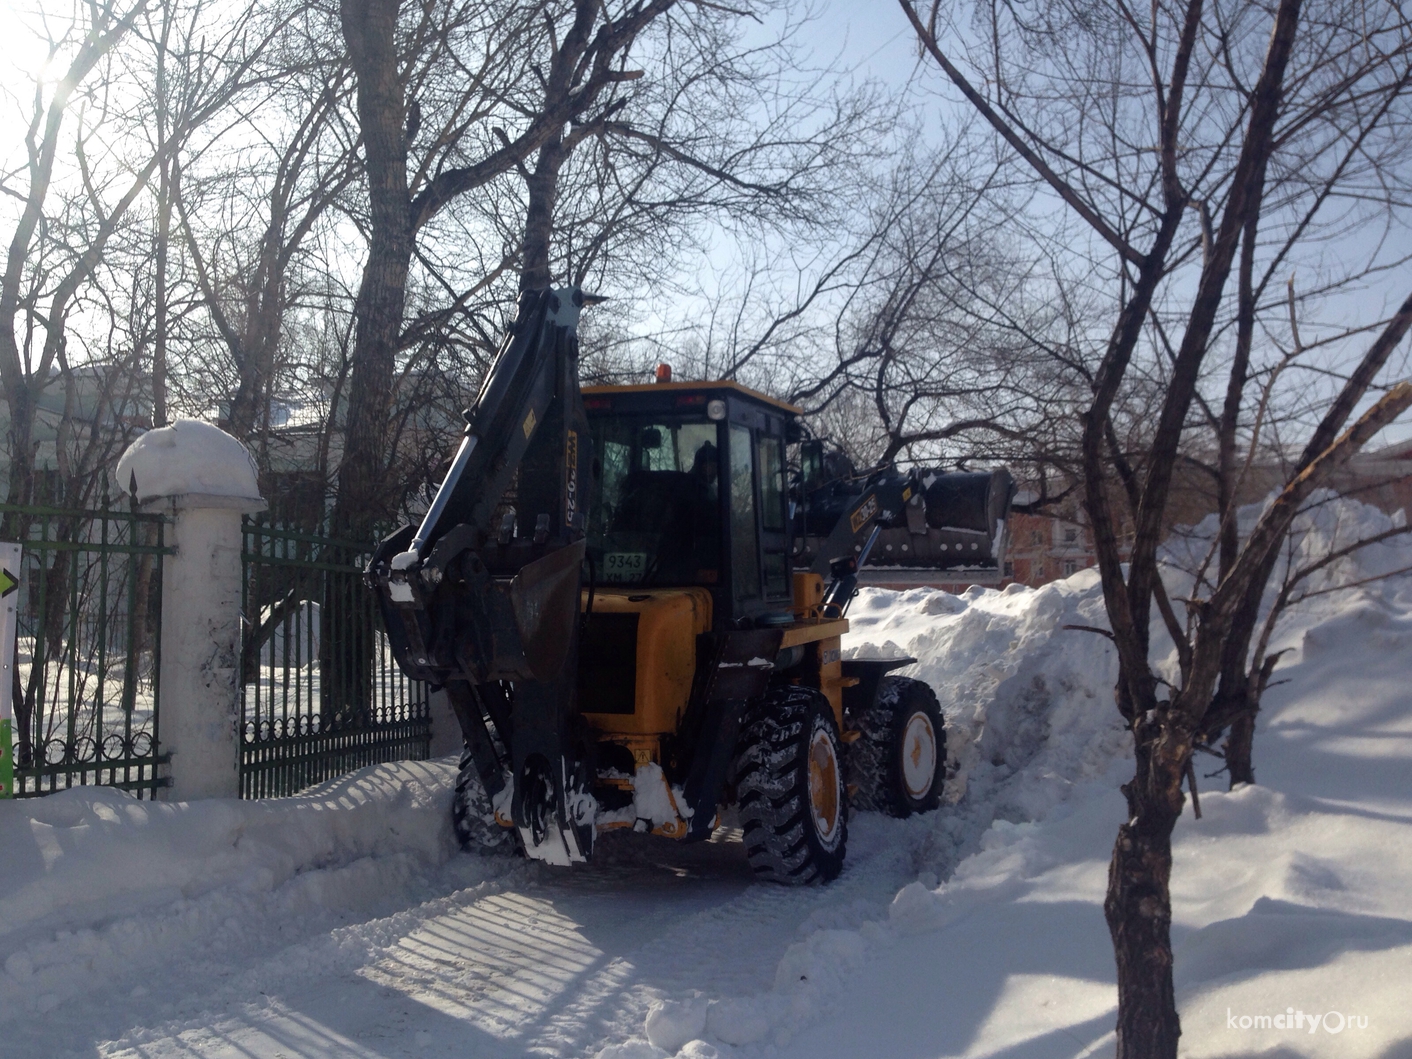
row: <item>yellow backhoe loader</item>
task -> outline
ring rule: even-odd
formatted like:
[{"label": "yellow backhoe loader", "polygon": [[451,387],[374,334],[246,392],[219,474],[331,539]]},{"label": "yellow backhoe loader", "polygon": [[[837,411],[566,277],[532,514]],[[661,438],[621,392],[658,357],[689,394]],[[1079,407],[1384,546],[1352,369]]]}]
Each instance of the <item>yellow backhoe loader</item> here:
[{"label": "yellow backhoe loader", "polygon": [[512,848],[556,865],[587,861],[598,833],[625,827],[691,842],[710,837],[725,806],[736,805],[749,862],[760,877],[792,884],[831,880],[844,864],[849,804],[904,816],[938,807],[945,773],[944,723],[931,687],[891,673],[914,659],[843,660],[840,648],[859,568],[890,533],[950,565],[999,563],[1012,487],[1006,474],[955,475],[909,472],[827,476],[822,448],[806,435],[796,408],[732,382],[671,382],[667,369],[649,385],[579,387],[576,330],[583,295],[571,288],[525,292],[515,322],[467,416],[468,428],[424,518],[384,540],[368,567],[396,659],[407,675],[445,689],[466,738],[453,815],[461,844],[479,850]]}]

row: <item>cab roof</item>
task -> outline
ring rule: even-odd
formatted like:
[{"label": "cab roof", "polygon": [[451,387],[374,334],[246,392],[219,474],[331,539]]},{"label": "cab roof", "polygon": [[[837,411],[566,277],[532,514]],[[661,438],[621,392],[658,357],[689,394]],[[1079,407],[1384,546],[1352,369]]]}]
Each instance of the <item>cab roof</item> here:
[{"label": "cab roof", "polygon": [[712,381],[651,383],[632,385],[599,385],[582,387],[581,392],[586,397],[600,395],[694,391],[701,392],[730,391],[794,415],[803,415],[803,409],[732,381]]}]

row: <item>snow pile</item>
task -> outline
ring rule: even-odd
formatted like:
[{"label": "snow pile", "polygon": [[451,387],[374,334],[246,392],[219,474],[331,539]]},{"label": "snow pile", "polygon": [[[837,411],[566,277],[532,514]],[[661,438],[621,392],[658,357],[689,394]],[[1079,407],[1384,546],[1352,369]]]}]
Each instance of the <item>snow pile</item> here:
[{"label": "snow pile", "polygon": [[[1095,571],[1038,589],[970,590],[960,597],[933,590],[864,590],[850,611],[852,657],[913,656],[919,661],[908,671],[936,689],[947,723],[950,804],[931,817],[900,822],[853,818],[855,836],[883,826],[914,841],[918,879],[899,890],[883,918],[845,929],[819,925],[786,951],[769,991],[753,996],[662,999],[623,1059],[706,1053],[840,1058],[868,1054],[1100,1054],[1111,1050],[1115,1002],[1111,949],[1102,910],[1110,845],[1126,810],[1117,786],[1131,776],[1130,743],[1113,704],[1116,654],[1105,636],[1064,626],[1108,627]],[[1174,936],[1185,1055],[1198,1056],[1287,1050],[1291,1055],[1381,1055],[1412,1037],[1403,994],[1412,971],[1412,795],[1406,780],[1412,760],[1412,714],[1403,695],[1412,648],[1412,579],[1396,575],[1412,566],[1412,539],[1398,535],[1333,562],[1299,585],[1310,596],[1287,612],[1272,646],[1291,646],[1262,713],[1255,754],[1260,786],[1202,791],[1203,820],[1183,816],[1174,839]],[[1366,505],[1324,494],[1303,512],[1266,604],[1287,572],[1405,523]],[[1176,538],[1164,555],[1174,598],[1191,585],[1217,529],[1213,518]],[[1153,658],[1168,659],[1173,647],[1154,613]],[[1262,507],[1242,510],[1242,532],[1249,532]]]},{"label": "snow pile", "polygon": [[254,500],[260,499],[255,462],[241,442],[212,424],[190,419],[179,419],[173,425],[147,431],[132,443],[120,457],[116,470],[117,481],[122,488],[133,490],[140,501],[187,494],[196,494]]},{"label": "snow pile", "polygon": [[175,941],[239,930],[238,917],[253,902],[275,899],[295,911],[337,910],[365,907],[424,869],[443,862],[456,850],[449,809],[456,767],[449,761],[391,763],[362,770],[289,798],[261,801],[222,799],[185,803],[143,802],[112,788],[84,787],[36,799],[0,802],[0,850],[0,1010],[20,1010],[39,997],[59,998],[82,989],[89,978],[131,970],[134,962],[156,959]]},{"label": "snow pile", "polygon": [[[1327,490],[1318,490],[1308,499],[1296,517],[1265,591],[1266,612],[1288,578],[1294,580],[1292,599],[1313,598],[1407,571],[1412,562],[1412,534],[1403,533],[1407,525],[1405,511],[1389,515],[1375,507]],[[1177,528],[1164,543],[1159,554],[1170,595],[1177,598],[1189,595],[1193,584],[1199,579],[1204,593],[1210,593],[1218,565],[1215,543],[1220,521],[1213,513],[1194,526]],[[1237,532],[1243,543],[1276,495],[1272,493],[1262,502],[1237,509]],[[1302,608],[1304,622],[1332,613],[1343,605],[1336,599],[1331,608],[1316,604]]]},{"label": "snow pile", "polygon": [[[1268,591],[1277,592],[1288,571],[1302,568],[1365,541],[1372,542],[1314,573],[1306,582],[1310,590],[1322,590],[1406,570],[1409,557],[1408,537],[1392,532],[1406,526],[1405,511],[1389,515],[1377,508],[1326,489],[1313,492],[1295,518],[1288,544],[1272,576]],[[1208,589],[1217,565],[1213,544],[1219,529],[1219,518],[1213,513],[1194,526],[1176,528],[1161,548],[1160,559],[1172,570],[1194,577],[1199,574]],[[1243,542],[1277,494],[1272,494],[1260,503],[1242,506],[1237,511],[1237,532]],[[1388,539],[1379,541],[1374,538],[1391,534]]]},{"label": "snow pile", "polygon": [[[1403,510],[1389,515],[1374,506],[1321,489],[1312,494],[1296,518],[1265,590],[1260,618],[1262,624],[1287,584],[1290,604],[1275,627],[1269,650],[1285,652],[1281,665],[1298,663],[1308,643],[1337,635],[1331,628],[1311,633],[1321,625],[1352,620],[1379,621],[1376,615],[1399,609],[1396,599],[1407,583],[1402,575],[1412,570],[1412,539]],[[1176,600],[1193,595],[1193,585],[1200,581],[1204,596],[1210,593],[1218,563],[1215,544],[1220,521],[1212,514],[1195,526],[1175,529],[1159,553],[1169,597]],[[1239,537],[1244,542],[1274,497],[1273,493],[1260,503],[1242,506],[1236,511]],[[1165,634],[1154,637],[1153,658],[1170,679],[1177,680],[1178,662]]]},{"label": "snow pile", "polygon": [[[1208,778],[1201,796],[1203,819],[1184,813],[1174,834],[1173,930],[1183,1055],[1195,1057],[1264,1054],[1329,1057],[1402,1055],[1412,1031],[1405,995],[1412,968],[1412,788],[1412,715],[1405,692],[1412,637],[1412,586],[1400,579],[1346,593],[1337,613],[1307,626],[1303,661],[1280,670],[1287,682],[1268,692],[1254,751],[1258,783],[1229,792]],[[896,895],[886,921],[858,932],[867,949],[852,962],[846,994],[834,992],[808,1001],[809,1019],[777,1023],[778,1056],[821,1059],[866,1054],[886,1039],[886,1053],[986,1056],[1013,1054],[1089,1056],[1111,1054],[1115,999],[1111,949],[1102,910],[1111,842],[1125,809],[1115,785],[1127,772],[1119,761],[1106,781],[1080,786],[1042,821],[994,824],[945,884],[912,883]],[[848,1016],[828,1014],[845,994]],[[813,939],[795,949],[796,962]]]},{"label": "snow pile", "polygon": [[981,809],[990,817],[1016,821],[1034,819],[1065,798],[1074,783],[1102,774],[1114,757],[1126,754],[1126,739],[1112,702],[1118,662],[1111,641],[1090,629],[1108,627],[1097,572],[1087,571],[1035,590],[1016,584],[1000,592],[974,587],[959,597],[927,587],[899,593],[864,588],[849,613],[851,632],[845,642],[845,657],[915,657],[918,665],[899,671],[924,681],[936,691],[946,724],[948,760],[947,801]]}]

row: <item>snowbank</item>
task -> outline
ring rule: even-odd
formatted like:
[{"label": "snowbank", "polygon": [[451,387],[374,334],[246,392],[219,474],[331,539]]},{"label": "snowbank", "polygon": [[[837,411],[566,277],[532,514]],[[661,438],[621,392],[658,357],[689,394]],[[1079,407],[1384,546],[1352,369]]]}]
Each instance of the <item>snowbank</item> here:
[{"label": "snowbank", "polygon": [[260,499],[254,460],[240,441],[212,424],[190,419],[179,419],[173,425],[147,431],[132,443],[120,457],[116,470],[117,481],[123,489],[133,488],[140,502],[160,497],[195,494],[253,500]]},{"label": "snowbank", "polygon": [[[1321,622],[1338,619],[1350,609],[1370,603],[1380,606],[1392,600],[1406,583],[1400,576],[1412,569],[1412,534],[1395,532],[1407,528],[1405,511],[1388,515],[1376,507],[1321,489],[1311,496],[1294,520],[1289,540],[1266,586],[1261,621],[1271,608],[1286,578],[1360,542],[1373,541],[1326,565],[1299,581],[1292,593],[1292,600],[1303,600],[1283,618],[1271,645],[1274,649],[1291,648],[1292,655],[1285,664],[1297,661],[1305,631]],[[1214,547],[1219,521],[1213,514],[1195,526],[1175,529],[1159,553],[1170,597],[1177,599],[1190,595],[1198,578],[1208,594],[1217,566]],[[1243,506],[1237,510],[1237,529],[1243,541],[1274,497],[1273,493],[1261,503]],[[1165,659],[1166,668],[1176,674],[1175,655]]]},{"label": "snowbank", "polygon": [[1126,739],[1112,702],[1117,670],[1116,651],[1105,636],[1065,626],[1108,627],[1098,575],[1088,571],[1036,590],[1016,585],[999,592],[974,587],[961,596],[926,588],[899,593],[865,588],[850,610],[851,633],[845,643],[845,657],[912,656],[919,663],[900,672],[922,679],[936,690],[946,723],[948,759],[947,801],[984,808],[994,818],[1018,821],[1034,819],[1065,798],[1075,783],[1101,774],[1115,756],[1126,754]]},{"label": "snowbank", "polygon": [[[1111,949],[1102,910],[1109,850],[1126,808],[1116,787],[1131,775],[1130,743],[1113,706],[1116,656],[1107,638],[1063,626],[1108,627],[1096,575],[1089,570],[1041,589],[864,591],[854,605],[846,651],[856,657],[907,654],[919,660],[911,672],[936,688],[947,722],[950,805],[923,821],[887,822],[854,817],[855,832],[880,825],[927,830],[915,839],[918,880],[898,891],[885,917],[855,929],[815,928],[785,953],[770,991],[755,996],[663,998],[650,1014],[643,1036],[602,1053],[640,1059],[724,1053],[826,1059],[865,1055],[1093,1055],[1111,1051],[1115,1000]],[[1412,578],[1412,540],[1399,536],[1344,558],[1307,582],[1317,594],[1289,610],[1273,645],[1292,647],[1267,698],[1256,745],[1257,786],[1202,791],[1203,820],[1184,815],[1174,836],[1173,923],[1184,1054],[1387,1055],[1412,1038],[1405,993],[1412,976],[1412,787],[1412,705],[1406,701],[1407,658],[1412,657]],[[1323,494],[1302,514],[1278,577],[1332,550],[1405,523],[1365,505]],[[1174,539],[1163,555],[1174,597],[1198,576],[1217,527],[1213,518]],[[1171,662],[1172,644],[1155,624],[1152,657]],[[1242,533],[1259,517],[1258,504],[1241,512]]]},{"label": "snowbank", "polygon": [[156,958],[176,940],[239,930],[239,917],[253,902],[274,900],[294,911],[361,909],[417,872],[445,861],[457,849],[449,824],[454,761],[381,764],[326,783],[289,798],[260,801],[214,799],[188,803],[143,802],[111,788],[85,787],[37,799],[0,802],[0,966],[0,1010],[21,1010],[37,997],[59,998],[83,988],[85,976],[130,971],[133,960]]}]

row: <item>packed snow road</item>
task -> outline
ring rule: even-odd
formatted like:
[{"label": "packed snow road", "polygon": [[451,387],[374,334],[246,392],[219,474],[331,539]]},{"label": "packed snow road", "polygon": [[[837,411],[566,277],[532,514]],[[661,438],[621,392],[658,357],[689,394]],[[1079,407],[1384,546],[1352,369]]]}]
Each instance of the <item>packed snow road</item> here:
[{"label": "packed snow road", "polygon": [[[246,880],[102,927],[58,932],[34,954],[22,948],[7,961],[8,976],[29,986],[4,997],[12,1007],[0,1028],[0,1056],[323,1057],[594,1055],[603,1042],[639,1035],[652,1001],[659,996],[750,995],[769,989],[784,950],[819,923],[854,926],[884,911],[894,892],[917,873],[907,850],[923,832],[916,824],[870,819],[855,825],[849,874],[833,887],[792,890],[753,883],[736,833],[723,828],[712,842],[691,846],[645,836],[617,835],[605,840],[592,867],[563,870],[512,860],[456,855],[433,870],[418,873],[401,854],[374,854],[341,867],[303,871],[270,893],[240,893],[260,889],[267,856],[251,856]],[[401,782],[418,773],[429,790],[450,779],[450,762],[384,766],[343,784],[348,790],[378,779]],[[105,792],[89,802],[89,816],[116,800]]]}]

